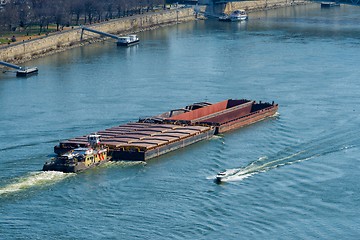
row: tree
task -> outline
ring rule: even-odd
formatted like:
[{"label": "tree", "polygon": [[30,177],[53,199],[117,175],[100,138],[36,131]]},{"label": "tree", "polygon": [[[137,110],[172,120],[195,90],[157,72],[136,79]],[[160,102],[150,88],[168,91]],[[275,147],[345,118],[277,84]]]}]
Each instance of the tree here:
[{"label": "tree", "polygon": [[19,26],[19,11],[11,4],[9,4],[3,7],[5,8],[1,11],[0,12],[0,27],[5,30],[10,31],[15,31],[16,27]]},{"label": "tree", "polygon": [[95,20],[100,21],[103,19],[110,19],[115,16],[120,17],[136,13],[142,13],[145,8],[147,12],[156,5],[164,4],[166,0],[109,0],[105,1],[93,0],[58,0],[54,1],[50,0],[8,0],[3,9],[0,9],[0,29],[4,29],[11,30],[20,26],[21,28],[26,29],[32,24],[36,24],[39,28],[40,33],[44,31],[44,28],[50,24],[55,24],[58,31],[61,25],[65,25],[71,24],[74,16],[75,16],[75,24],[78,25],[83,18],[85,23],[89,22],[90,24]]},{"label": "tree", "polygon": [[85,0],[84,3],[85,22],[86,25],[87,20],[87,18],[90,24],[91,24],[93,19],[94,11],[94,1],[92,0]]},{"label": "tree", "polygon": [[69,24],[69,17],[70,7],[67,0],[57,0],[58,4],[57,4],[53,6],[48,6],[48,8],[50,11],[50,16],[52,16],[52,22],[56,23],[57,31],[59,31],[60,24],[61,25]]},{"label": "tree", "polygon": [[84,13],[84,5],[82,0],[74,0],[70,2],[69,10],[71,15],[74,14],[75,14],[76,18],[76,25],[79,25],[80,16]]}]

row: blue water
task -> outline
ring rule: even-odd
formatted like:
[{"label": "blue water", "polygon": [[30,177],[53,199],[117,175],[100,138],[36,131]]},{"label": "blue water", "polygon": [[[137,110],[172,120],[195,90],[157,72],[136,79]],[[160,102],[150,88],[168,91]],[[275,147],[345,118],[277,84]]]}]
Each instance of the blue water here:
[{"label": "blue water", "polygon": [[[360,71],[358,65],[360,61],[360,7],[343,5],[339,8],[322,9],[316,4],[250,13],[249,22],[227,23],[211,20],[192,22],[140,33],[141,44],[130,48],[119,48],[111,40],[74,49],[26,63],[27,66],[39,66],[39,75],[28,78],[16,78],[13,73],[0,74],[0,239],[265,239],[357,239],[360,234],[360,186],[358,182],[360,175],[360,96]],[[162,156],[147,163],[116,162],[78,174],[68,174],[40,171],[44,162],[53,156],[53,147],[60,140],[82,135],[135,120],[139,117],[153,115],[199,101],[217,102],[229,98],[243,98],[278,102],[280,107],[278,116]],[[242,168],[241,174],[219,186],[212,181],[220,170]]]}]

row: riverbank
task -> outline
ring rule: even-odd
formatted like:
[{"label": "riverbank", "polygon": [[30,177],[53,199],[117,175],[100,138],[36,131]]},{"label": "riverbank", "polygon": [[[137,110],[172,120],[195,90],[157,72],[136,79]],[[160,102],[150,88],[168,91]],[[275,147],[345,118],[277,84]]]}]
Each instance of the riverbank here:
[{"label": "riverbank", "polygon": [[[17,64],[25,62],[29,60],[64,51],[73,48],[89,44],[95,42],[103,41],[105,38],[95,34],[87,34],[82,36],[82,28],[80,26],[34,39],[22,39],[22,41],[6,45],[0,47],[0,60]],[[117,35],[125,35],[131,33],[136,33],[182,22],[191,21],[198,19],[193,8],[181,8],[139,15],[112,20],[105,22],[85,26],[96,30]],[[200,7],[198,10],[208,16],[216,16],[222,13],[229,13],[236,9],[244,9],[249,12],[266,10],[268,9],[285,7],[295,5],[300,5],[309,3],[309,1],[303,0],[262,0],[258,1],[253,1],[231,2]]]},{"label": "riverbank", "polygon": [[237,9],[243,9],[247,11],[247,12],[251,12],[262,11],[271,9],[280,8],[297,5],[303,5],[311,2],[307,0],[261,0],[253,1],[249,1],[227,2],[222,2],[214,4],[211,4],[206,7],[205,14],[209,16],[213,16],[217,17],[223,13],[228,14]]},{"label": "riverbank", "polygon": [[[82,30],[81,25],[72,29],[59,32],[38,38],[37,39],[25,40],[6,46],[1,47],[0,56],[0,60],[15,63],[20,63],[28,61],[35,58],[39,58],[48,55],[64,51],[68,49],[104,40],[104,38],[96,34],[81,34]],[[170,10],[159,12],[139,15],[117,19],[101,23],[89,25],[85,26],[100,31],[110,33],[117,35],[122,35],[154,29],[163,26],[171,25],[177,23],[195,20],[195,14],[193,8],[183,8],[175,10]]]}]

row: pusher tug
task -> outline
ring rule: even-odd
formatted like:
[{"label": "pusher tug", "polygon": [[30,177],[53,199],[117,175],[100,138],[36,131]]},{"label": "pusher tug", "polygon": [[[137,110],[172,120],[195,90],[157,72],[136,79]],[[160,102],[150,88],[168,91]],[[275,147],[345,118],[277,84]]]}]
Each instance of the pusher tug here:
[{"label": "pusher tug", "polygon": [[66,173],[74,173],[82,171],[102,164],[109,161],[111,157],[108,157],[108,150],[105,146],[101,144],[100,138],[101,136],[97,134],[92,134],[87,136],[88,142],[88,147],[79,147],[72,150],[71,151],[52,159],[50,163],[46,162],[43,167],[43,171],[60,171]]}]

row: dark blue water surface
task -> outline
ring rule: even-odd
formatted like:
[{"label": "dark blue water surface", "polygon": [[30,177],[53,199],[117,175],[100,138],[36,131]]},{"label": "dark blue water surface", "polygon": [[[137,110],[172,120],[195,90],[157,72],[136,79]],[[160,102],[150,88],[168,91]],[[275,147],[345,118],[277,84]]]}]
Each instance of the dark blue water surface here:
[{"label": "dark blue water surface", "polygon": [[[360,234],[360,179],[360,67],[360,7],[343,5],[339,8],[322,9],[316,4],[250,13],[249,22],[227,23],[211,20],[191,22],[140,33],[141,44],[130,48],[119,48],[111,40],[74,49],[25,63],[29,66],[39,66],[39,75],[29,78],[17,78],[11,73],[0,74],[0,239],[316,239],[356,239]],[[199,101],[217,102],[229,98],[243,98],[279,102],[279,116],[211,139],[151,160],[147,164],[118,162],[77,174],[68,174],[40,171],[44,162],[53,156],[53,147],[60,140],[82,135],[135,120],[139,117],[153,115]],[[214,184],[213,179],[218,171],[242,167],[242,174],[221,185]]]}]

